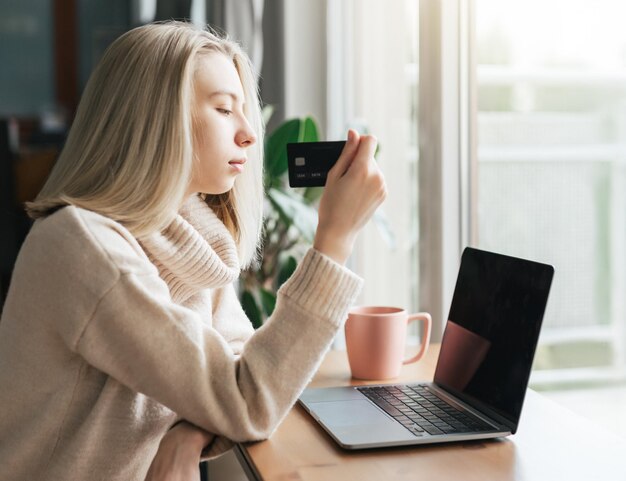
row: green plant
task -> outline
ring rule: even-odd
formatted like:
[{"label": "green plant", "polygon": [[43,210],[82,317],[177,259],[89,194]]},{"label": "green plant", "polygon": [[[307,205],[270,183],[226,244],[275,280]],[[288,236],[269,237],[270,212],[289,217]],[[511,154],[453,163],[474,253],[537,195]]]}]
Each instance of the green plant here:
[{"label": "green plant", "polygon": [[[313,240],[317,224],[317,211],[315,207],[323,188],[292,189],[288,187],[286,144],[294,142],[313,142],[319,140],[319,132],[316,122],[310,117],[286,120],[265,138],[265,190],[264,219],[261,260],[259,265],[243,272],[240,278],[240,299],[244,310],[256,329],[260,327],[265,319],[272,313],[276,302],[276,291],[291,275]],[[271,115],[271,111],[265,111],[265,116]]]}]

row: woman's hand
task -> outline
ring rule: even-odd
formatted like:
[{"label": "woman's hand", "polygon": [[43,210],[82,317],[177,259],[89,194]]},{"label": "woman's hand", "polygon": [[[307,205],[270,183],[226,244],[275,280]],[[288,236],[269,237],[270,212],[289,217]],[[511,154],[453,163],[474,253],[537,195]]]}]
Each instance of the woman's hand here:
[{"label": "woman's hand", "polygon": [[343,265],[352,251],[357,234],[372,216],[376,209],[386,198],[386,187],[384,178],[374,159],[377,142],[373,136],[366,135],[361,136],[353,130],[349,130],[346,144],[340,157],[328,174],[325,190],[320,200],[319,213],[319,221],[313,245],[315,249]]},{"label": "woman's hand", "polygon": [[157,452],[153,460],[146,477],[146,481],[199,481],[200,477],[199,465],[201,452],[214,436],[191,424],[184,421],[173,426],[162,439]]}]

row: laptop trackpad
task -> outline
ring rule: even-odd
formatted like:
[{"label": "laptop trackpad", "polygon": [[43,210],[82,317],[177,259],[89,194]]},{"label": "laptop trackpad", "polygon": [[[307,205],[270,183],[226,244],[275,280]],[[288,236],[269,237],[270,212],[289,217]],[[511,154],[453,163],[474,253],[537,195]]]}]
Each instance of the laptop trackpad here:
[{"label": "laptop trackpad", "polygon": [[348,401],[335,401],[314,403],[310,405],[311,410],[321,421],[330,426],[374,425],[394,423],[391,419],[368,401],[364,400],[352,400]]},{"label": "laptop trackpad", "polygon": [[314,403],[310,405],[312,412],[341,445],[347,448],[368,447],[380,446],[400,442],[412,441],[416,438],[398,422],[390,418],[367,400],[352,400],[350,401],[334,401]]}]

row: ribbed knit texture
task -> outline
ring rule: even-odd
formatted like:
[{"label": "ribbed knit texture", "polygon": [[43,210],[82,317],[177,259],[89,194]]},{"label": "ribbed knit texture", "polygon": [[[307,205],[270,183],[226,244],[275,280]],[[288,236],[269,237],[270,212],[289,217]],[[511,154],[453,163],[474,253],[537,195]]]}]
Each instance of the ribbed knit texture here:
[{"label": "ribbed knit texture", "polygon": [[99,214],[68,206],[34,224],[20,252],[0,321],[0,481],[62,480],[67,481],[143,481],[161,440],[173,424],[183,419],[215,435],[203,455],[216,456],[237,442],[266,439],[283,419],[316,370],[363,282],[347,269],[311,248],[278,294],[274,312],[263,327],[254,332],[239,303],[233,282],[239,271],[235,244],[224,225],[200,199],[194,196],[164,232],[137,241],[123,226]]},{"label": "ribbed knit texture", "polygon": [[[350,275],[350,271],[344,267],[338,265],[333,261],[314,249],[310,249],[300,263],[307,268],[295,272],[291,278],[280,289],[280,294],[293,300],[304,309],[314,313],[321,318],[333,319],[338,323],[343,323],[344,307],[341,299],[351,296],[353,292],[360,290],[363,281],[356,276]],[[320,304],[320,298],[325,299],[324,303]]]},{"label": "ribbed knit texture", "polygon": [[151,261],[159,270],[160,275],[167,283],[174,301],[180,303],[184,302],[197,292],[203,289],[222,287],[233,282],[239,276],[240,266],[235,243],[230,233],[216,215],[200,197],[194,195],[188,199],[179,214],[165,230],[140,239],[142,245]]}]

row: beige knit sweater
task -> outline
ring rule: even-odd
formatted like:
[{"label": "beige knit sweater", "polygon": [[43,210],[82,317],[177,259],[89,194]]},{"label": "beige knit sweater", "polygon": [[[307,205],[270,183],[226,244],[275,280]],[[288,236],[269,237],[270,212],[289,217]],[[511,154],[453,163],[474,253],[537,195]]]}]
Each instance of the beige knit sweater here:
[{"label": "beige knit sweater", "polygon": [[241,309],[232,283],[240,273],[234,241],[222,223],[199,197],[190,198],[175,221],[163,232],[138,241],[122,225],[98,214],[71,206],[35,223],[20,252],[0,322],[0,480],[108,480],[143,480],[163,435],[178,420],[185,419],[217,435],[206,451],[208,456],[221,453],[234,442],[266,439],[285,416],[316,369],[363,282],[353,273],[312,249],[280,291],[273,316],[255,333]]}]

